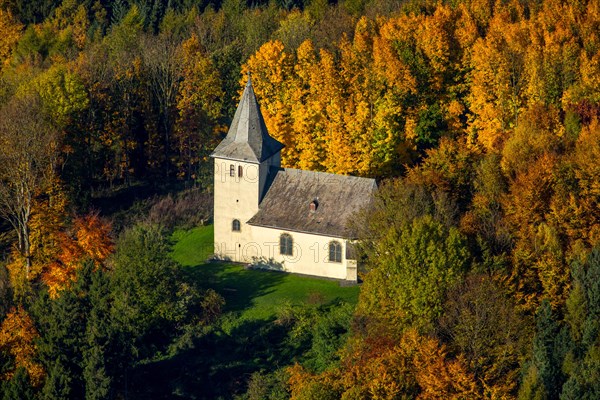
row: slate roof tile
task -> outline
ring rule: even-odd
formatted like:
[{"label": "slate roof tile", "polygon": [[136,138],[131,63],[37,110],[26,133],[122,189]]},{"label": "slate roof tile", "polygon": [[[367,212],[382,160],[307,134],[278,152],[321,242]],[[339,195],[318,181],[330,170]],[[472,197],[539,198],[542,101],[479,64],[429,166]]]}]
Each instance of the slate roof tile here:
[{"label": "slate roof tile", "polygon": [[210,157],[217,157],[235,160],[258,163],[268,159],[282,149],[284,145],[269,135],[251,84],[251,80],[249,78],[227,135],[215,149]]},{"label": "slate roof tile", "polygon": [[[333,174],[321,172],[287,169],[273,169],[274,178],[265,196],[260,204],[258,213],[249,220],[247,224],[285,230],[325,235],[343,238],[356,238],[348,225],[349,220],[355,212],[370,204],[377,186],[374,179]],[[316,210],[312,212],[310,205],[313,200],[316,204]]]}]

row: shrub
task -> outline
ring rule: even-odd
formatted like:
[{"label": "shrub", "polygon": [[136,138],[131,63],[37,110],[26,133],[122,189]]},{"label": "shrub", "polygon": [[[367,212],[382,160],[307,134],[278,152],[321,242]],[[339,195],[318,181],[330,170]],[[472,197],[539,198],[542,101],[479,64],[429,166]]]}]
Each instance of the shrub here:
[{"label": "shrub", "polygon": [[188,229],[200,225],[206,224],[210,219],[212,215],[213,200],[212,194],[193,189],[177,194],[175,197],[170,194],[164,197],[159,198],[152,202],[147,218],[149,223],[160,225],[169,230],[176,228],[181,228]]}]

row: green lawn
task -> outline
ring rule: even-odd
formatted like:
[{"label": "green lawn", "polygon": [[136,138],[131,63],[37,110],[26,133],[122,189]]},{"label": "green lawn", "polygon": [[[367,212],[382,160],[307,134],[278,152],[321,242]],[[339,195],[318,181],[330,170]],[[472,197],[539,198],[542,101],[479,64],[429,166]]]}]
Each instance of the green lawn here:
[{"label": "green lawn", "polygon": [[[343,307],[339,301],[356,305],[359,287],[340,287],[337,282],[270,271],[247,270],[243,266],[230,263],[212,263],[207,261],[213,251],[213,226],[207,226],[185,231],[178,231],[173,234],[173,258],[181,264],[188,276],[205,288],[214,289],[226,299],[224,314],[213,324],[183,333],[176,344],[178,351],[174,354],[142,366],[137,373],[148,394],[137,398],[169,399],[173,398],[232,399],[246,391],[248,379],[256,372],[269,373],[306,357],[312,345],[312,326],[304,326],[300,320],[277,320],[278,310],[283,308],[283,314],[289,317],[290,311],[313,321],[329,321],[338,314],[328,314]],[[329,335],[326,339],[335,343],[337,337]],[[335,331],[339,336],[344,332]]]},{"label": "green lawn", "polygon": [[287,304],[298,305],[306,302],[324,304],[339,300],[354,304],[357,300],[359,290],[358,286],[348,287],[340,287],[338,282],[278,272],[254,270],[249,270],[238,264],[224,263],[208,263],[207,259],[213,253],[213,226],[205,226],[186,231],[176,231],[173,236],[174,243],[173,257],[180,263],[205,287],[212,288],[222,295],[226,301],[226,311],[239,313],[242,320],[268,320],[274,317],[278,308]]}]

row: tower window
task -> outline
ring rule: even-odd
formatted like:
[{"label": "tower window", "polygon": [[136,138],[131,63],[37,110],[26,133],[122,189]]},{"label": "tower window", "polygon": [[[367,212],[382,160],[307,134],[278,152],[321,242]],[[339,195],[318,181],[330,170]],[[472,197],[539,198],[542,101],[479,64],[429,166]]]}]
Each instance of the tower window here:
[{"label": "tower window", "polygon": [[231,164],[230,167],[230,175],[231,177],[235,177],[235,165]]},{"label": "tower window", "polygon": [[243,168],[240,164],[240,166],[238,166],[238,177],[241,178],[243,177]]},{"label": "tower window", "polygon": [[336,241],[333,241],[329,243],[329,261],[332,262],[336,262],[340,263],[342,260],[342,247],[340,243]]},{"label": "tower window", "polygon": [[238,219],[234,219],[232,223],[232,231],[234,231],[239,232],[241,229],[241,225],[239,220]]},{"label": "tower window", "polygon": [[280,237],[280,254],[283,255],[287,255],[292,256],[293,254],[293,240],[290,234],[282,234]]}]

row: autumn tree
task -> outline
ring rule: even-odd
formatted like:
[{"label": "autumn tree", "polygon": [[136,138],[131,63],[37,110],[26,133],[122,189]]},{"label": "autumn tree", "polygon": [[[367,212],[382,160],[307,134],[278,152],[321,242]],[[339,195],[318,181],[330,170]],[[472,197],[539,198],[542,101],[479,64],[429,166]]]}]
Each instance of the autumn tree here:
[{"label": "autumn tree", "polygon": [[181,44],[182,48],[182,78],[177,95],[177,110],[178,114],[174,134],[174,149],[178,154],[175,163],[178,170],[178,175],[190,179],[199,178],[201,162],[205,160],[209,152],[214,148],[219,128],[217,122],[222,112],[223,100],[222,81],[214,64],[202,49],[197,37],[194,35]]},{"label": "autumn tree", "polygon": [[506,10],[492,17],[487,37],[476,40],[472,50],[472,66],[473,70],[469,98],[474,118],[472,119],[471,128],[475,134],[477,142],[484,148],[488,150],[498,149],[507,137],[509,132],[518,124],[521,111],[525,103],[524,95],[525,79],[525,49],[528,38],[527,32],[529,27],[522,21],[511,22],[509,19],[510,13]]},{"label": "autumn tree", "polygon": [[110,224],[104,221],[96,214],[91,214],[86,216],[75,218],[73,225],[73,233],[62,231],[58,233],[55,258],[50,260],[45,267],[42,278],[48,287],[50,297],[55,298],[59,296],[60,292],[67,288],[76,280],[78,271],[86,260],[92,262],[96,268],[102,267],[104,262],[113,250],[113,242],[110,236]]},{"label": "autumn tree", "polygon": [[169,165],[171,161],[171,146],[174,117],[175,103],[178,91],[179,83],[182,77],[182,52],[174,36],[167,33],[162,33],[158,36],[144,36],[142,51],[142,61],[148,77],[148,84],[158,109],[159,126],[162,131],[162,147],[164,151],[165,169],[166,176],[169,176]]},{"label": "autumn tree", "polygon": [[600,199],[600,190],[597,183],[600,178],[600,170],[594,161],[600,154],[600,124],[598,118],[593,118],[581,131],[577,139],[574,150],[569,156],[570,162],[565,165],[572,165],[572,170],[565,168],[568,173],[566,181],[569,182],[568,178],[574,174],[574,185],[564,185],[564,189],[560,191],[561,197],[557,196],[552,205],[552,220],[556,221],[567,235],[573,248],[580,246],[588,249],[600,240],[600,220],[596,212]]},{"label": "autumn tree", "polygon": [[447,343],[451,351],[462,355],[467,369],[474,377],[479,395],[485,398],[507,398],[515,395],[518,388],[520,368],[526,356],[529,334],[532,330],[530,322],[524,314],[519,312],[507,292],[498,282],[498,276],[471,274],[466,279],[449,290],[448,298],[444,305],[444,312],[438,323],[439,334]]},{"label": "autumn tree", "polygon": [[320,163],[323,158],[323,150],[324,141],[323,134],[326,130],[324,116],[322,112],[322,104],[318,88],[322,81],[320,80],[321,70],[317,62],[317,53],[312,41],[306,40],[296,50],[297,61],[294,69],[295,73],[293,81],[291,117],[293,121],[293,128],[297,135],[296,145],[298,153],[298,167],[302,169],[315,170],[321,169]]},{"label": "autumn tree", "polygon": [[9,60],[12,54],[12,52],[21,36],[24,27],[13,15],[9,10],[0,9],[0,65],[6,64]]},{"label": "autumn tree", "polygon": [[146,121],[143,117],[150,108],[147,86],[143,84],[144,72],[140,46],[143,35],[143,19],[138,8],[134,5],[102,41],[107,53],[106,58],[101,57],[98,61],[108,63],[109,70],[104,72],[100,66],[95,69],[106,73],[105,80],[97,82],[108,86],[95,88],[99,96],[102,125],[100,133],[100,141],[107,150],[101,172],[103,180],[112,186],[116,182],[130,183],[133,177],[139,176],[150,168],[156,170],[164,166],[164,150],[158,127],[158,120]]},{"label": "autumn tree", "polygon": [[461,212],[472,202],[474,166],[479,159],[480,153],[472,149],[461,139],[442,138],[438,147],[426,151],[427,156],[422,163],[409,170],[406,177],[407,182],[423,186],[432,192],[437,191],[443,193],[455,203]]},{"label": "autumn tree", "polygon": [[58,256],[60,239],[68,224],[69,212],[69,202],[65,190],[58,177],[56,177],[50,183],[45,192],[36,199],[32,209],[33,211],[30,223],[32,263],[32,275],[39,276]]},{"label": "autumn tree", "polygon": [[24,277],[28,278],[32,264],[31,243],[31,223],[32,209],[35,198],[43,192],[51,181],[56,160],[57,138],[56,132],[42,111],[40,105],[40,101],[35,95],[29,95],[14,98],[0,110],[0,143],[3,149],[0,155],[0,215],[9,222],[17,235],[18,239],[16,246],[19,255],[24,261]]},{"label": "autumn tree", "polygon": [[508,255],[512,245],[512,237],[506,220],[502,201],[508,189],[508,182],[500,166],[501,156],[491,152],[479,161],[473,180],[473,196],[469,208],[461,217],[461,230],[466,234],[475,236],[484,258],[486,258],[485,262],[504,259]]},{"label": "autumn tree", "polygon": [[39,386],[43,381],[45,374],[44,368],[36,360],[38,348],[37,350],[36,339],[40,336],[33,321],[27,312],[23,308],[19,307],[9,312],[0,327],[0,350],[7,353],[14,359],[14,363],[15,369],[8,372],[0,378],[5,380],[10,378],[15,374],[15,370],[22,367],[28,374],[33,386]]},{"label": "autumn tree", "polygon": [[[285,51],[283,44],[279,41],[271,41],[264,44],[253,56],[249,58],[242,70],[243,73],[250,72],[253,78],[253,87],[261,106],[261,111],[270,134],[276,139],[283,143],[286,147],[282,153],[282,166],[288,166],[295,165],[297,158],[293,131],[291,126],[290,111],[291,103],[286,101],[289,96],[289,82],[293,72],[293,60],[290,54]],[[241,80],[245,85],[246,75]]]},{"label": "autumn tree", "polygon": [[397,341],[383,335],[363,338],[354,338],[344,351],[340,367],[314,375],[297,364],[287,369],[290,375],[291,399],[303,400],[316,399],[356,398],[375,399],[405,398],[428,399],[446,399],[475,398],[473,378],[465,369],[461,359],[450,359],[445,348],[434,339],[420,335],[414,330],[408,330]]}]

